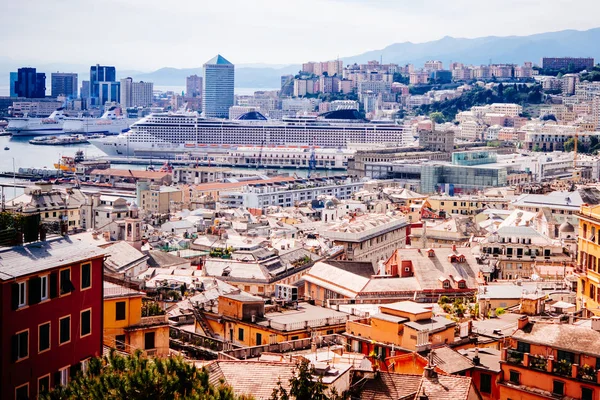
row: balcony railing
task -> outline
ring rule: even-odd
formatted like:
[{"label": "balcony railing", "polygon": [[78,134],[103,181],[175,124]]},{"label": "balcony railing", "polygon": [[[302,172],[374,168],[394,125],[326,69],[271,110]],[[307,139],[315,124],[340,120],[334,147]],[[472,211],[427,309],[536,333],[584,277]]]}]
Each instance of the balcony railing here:
[{"label": "balcony railing", "polygon": [[507,352],[507,357],[506,361],[509,363],[519,365],[523,363],[524,353],[512,349],[508,349]]},{"label": "balcony railing", "polygon": [[560,361],[554,363],[553,366],[553,372],[557,374],[562,376],[569,377],[572,375],[572,363],[569,362],[564,360],[560,360]]},{"label": "balcony railing", "polygon": [[547,369],[547,364],[548,362],[546,358],[539,356],[530,356],[529,363],[530,361],[530,368],[542,371],[546,371]]}]

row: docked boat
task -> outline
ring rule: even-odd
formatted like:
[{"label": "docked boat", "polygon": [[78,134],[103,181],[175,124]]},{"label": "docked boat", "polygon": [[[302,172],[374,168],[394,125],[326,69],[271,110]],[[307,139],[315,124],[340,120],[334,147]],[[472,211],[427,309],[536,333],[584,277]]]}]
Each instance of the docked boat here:
[{"label": "docked boat", "polygon": [[338,110],[323,114],[317,117],[307,116],[285,118],[277,121],[269,120],[258,112],[247,113],[234,120],[203,118],[198,113],[182,111],[152,114],[134,123],[128,132],[111,137],[89,141],[109,156],[130,156],[146,158],[165,156],[171,157],[179,153],[205,154],[209,152],[225,152],[243,146],[308,146],[334,149],[345,148],[354,143],[388,143],[396,146],[405,144],[411,140],[410,127],[397,124],[392,121],[372,123],[361,118],[357,110]]},{"label": "docked boat", "polygon": [[28,117],[27,115],[19,118],[10,118],[6,130],[11,133],[13,137],[22,136],[47,135],[55,135],[63,133],[63,126],[65,118],[66,117],[62,108],[60,108],[55,111],[47,118]]},{"label": "docked boat", "polygon": [[66,156],[62,156],[58,163],[54,163],[54,166],[56,170],[67,172],[75,172],[76,170],[76,166],[75,157]]},{"label": "docked boat", "polygon": [[112,107],[99,118],[83,117],[74,118],[70,117],[65,119],[64,128],[63,127],[65,133],[88,134],[104,134],[115,135],[124,132],[129,129],[130,125],[137,120],[117,115],[116,111],[116,107]]},{"label": "docked boat", "polygon": [[[51,146],[66,145],[83,144],[88,143],[88,138],[83,135],[71,135],[67,136],[58,136],[38,137],[33,139],[29,141],[30,144],[39,145],[46,145]],[[93,137],[97,138],[104,137],[101,135],[96,135]]]}]

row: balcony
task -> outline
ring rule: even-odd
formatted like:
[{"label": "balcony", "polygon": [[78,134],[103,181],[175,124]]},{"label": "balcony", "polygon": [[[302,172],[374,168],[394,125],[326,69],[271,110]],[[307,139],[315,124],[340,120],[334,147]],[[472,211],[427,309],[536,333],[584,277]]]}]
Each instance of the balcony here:
[{"label": "balcony", "polygon": [[162,315],[158,315],[143,317],[141,317],[140,321],[126,328],[126,330],[133,330],[142,329],[155,326],[166,325],[168,324],[168,319],[166,314]]},{"label": "balcony", "polygon": [[518,365],[523,365],[524,353],[511,349],[507,349],[507,356],[506,361],[511,364]]},{"label": "balcony", "polygon": [[572,363],[569,362],[564,360],[561,360],[553,363],[553,366],[552,371],[556,374],[561,376],[570,377],[572,376]]}]

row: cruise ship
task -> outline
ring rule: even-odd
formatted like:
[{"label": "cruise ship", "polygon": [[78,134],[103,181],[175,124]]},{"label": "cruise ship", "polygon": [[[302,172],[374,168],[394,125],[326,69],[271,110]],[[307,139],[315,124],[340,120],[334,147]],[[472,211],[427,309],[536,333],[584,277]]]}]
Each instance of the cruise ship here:
[{"label": "cruise ship", "polygon": [[136,121],[133,119],[117,115],[116,111],[116,107],[112,107],[99,118],[84,117],[70,118],[66,118],[63,127],[65,133],[74,134],[106,134],[115,135],[127,131],[132,123]]},{"label": "cruise ship", "polygon": [[63,128],[65,117],[62,107],[55,111],[47,118],[28,117],[27,115],[19,118],[10,118],[6,130],[11,133],[13,137],[20,136],[49,135],[55,135],[64,133]]},{"label": "cruise ship", "polygon": [[410,138],[410,128],[390,121],[371,123],[361,118],[357,110],[337,110],[317,116],[306,116],[287,118],[279,121],[269,120],[257,111],[244,114],[235,120],[230,120],[203,118],[198,113],[182,111],[152,114],[134,123],[128,132],[110,137],[88,140],[95,146],[110,156],[123,157],[173,157],[179,153],[199,154],[213,152],[227,152],[242,146],[312,146],[322,148],[342,149],[353,143],[389,143],[396,146],[407,143]]}]

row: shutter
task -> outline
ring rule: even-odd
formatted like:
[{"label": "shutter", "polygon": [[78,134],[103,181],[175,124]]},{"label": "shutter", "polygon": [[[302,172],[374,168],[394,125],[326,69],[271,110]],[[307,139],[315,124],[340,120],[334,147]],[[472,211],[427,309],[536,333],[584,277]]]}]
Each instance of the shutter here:
[{"label": "shutter", "polygon": [[54,373],[54,386],[60,386],[61,382],[60,379],[61,375],[60,371],[58,371]]},{"label": "shutter", "polygon": [[11,358],[12,362],[15,362],[18,358],[18,337],[17,335],[13,335],[11,338]]},{"label": "shutter", "polygon": [[12,309],[15,310],[18,308],[19,300],[19,284],[15,283],[14,283],[10,286],[12,287],[11,291]]},{"label": "shutter", "polygon": [[50,297],[53,298],[57,297],[58,293],[58,273],[53,271],[50,275],[50,284],[49,282],[50,290]]},{"label": "shutter", "polygon": [[29,304],[31,305],[39,303],[41,300],[41,278],[37,277],[34,277],[29,280],[28,284],[28,288]]},{"label": "shutter", "polygon": [[81,369],[81,363],[79,362],[70,367],[70,378],[73,379],[80,373]]},{"label": "shutter", "polygon": [[71,280],[68,280],[67,283],[66,287],[67,291],[67,292],[71,292],[75,291],[75,287]]}]

